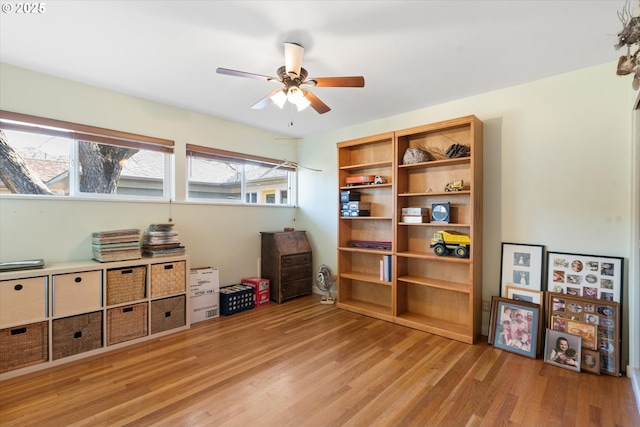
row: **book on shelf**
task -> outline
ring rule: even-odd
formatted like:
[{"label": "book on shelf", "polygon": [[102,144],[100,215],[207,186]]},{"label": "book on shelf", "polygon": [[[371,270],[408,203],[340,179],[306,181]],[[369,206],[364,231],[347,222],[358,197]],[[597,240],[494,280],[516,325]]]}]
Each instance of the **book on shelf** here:
[{"label": "book on shelf", "polygon": [[427,223],[429,222],[429,218],[428,216],[418,215],[402,215],[401,220],[401,222],[406,223]]},{"label": "book on shelf", "polygon": [[401,211],[402,215],[417,215],[428,216],[429,214],[429,208],[427,207],[403,207]]},{"label": "book on shelf", "polygon": [[380,261],[380,281],[391,282],[392,280],[392,259],[391,255],[383,255]]}]

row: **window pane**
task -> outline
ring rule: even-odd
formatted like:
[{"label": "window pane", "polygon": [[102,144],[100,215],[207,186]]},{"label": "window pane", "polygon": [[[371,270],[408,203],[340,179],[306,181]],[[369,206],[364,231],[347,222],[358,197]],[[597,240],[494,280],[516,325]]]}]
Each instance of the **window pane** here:
[{"label": "window pane", "polygon": [[79,158],[80,170],[79,189],[81,193],[104,194],[109,194],[162,197],[165,172],[165,154],[160,152],[142,149],[121,147],[84,141],[79,141]]},{"label": "window pane", "polygon": [[3,130],[8,146],[2,150],[2,156],[10,156],[10,152],[14,151],[17,156],[12,158],[12,168],[5,168],[3,180],[0,180],[0,194],[12,193],[17,194],[38,194],[69,195],[69,187],[70,156],[73,140],[67,138],[7,130]]},{"label": "window pane", "polygon": [[[209,159],[188,155],[188,198],[193,199],[205,199],[223,201],[237,201],[252,204],[258,203],[281,204],[288,204],[289,183],[294,172],[288,171],[276,166],[259,165],[250,163],[239,163]],[[244,180],[244,194],[243,191],[243,178]]]},{"label": "window pane", "polygon": [[225,201],[237,200],[241,201],[242,190],[241,186],[242,180],[242,165],[237,163],[217,161],[188,156],[188,198],[211,199]]}]

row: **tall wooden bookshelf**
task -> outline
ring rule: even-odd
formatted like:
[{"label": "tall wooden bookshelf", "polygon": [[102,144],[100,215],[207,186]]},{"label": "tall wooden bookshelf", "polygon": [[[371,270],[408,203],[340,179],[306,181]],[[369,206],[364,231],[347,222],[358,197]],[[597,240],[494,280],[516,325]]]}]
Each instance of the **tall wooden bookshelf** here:
[{"label": "tall wooden bookshelf", "polygon": [[[473,115],[398,131],[392,133],[338,143],[338,154],[340,190],[355,189],[344,185],[346,176],[393,173],[385,187],[369,186],[362,188],[365,200],[372,202],[372,218],[340,218],[338,230],[339,271],[338,300],[339,307],[468,343],[474,343],[479,336],[481,324],[482,272],[482,123]],[[471,236],[469,258],[459,258],[453,254],[436,256],[430,246],[432,235],[438,231],[453,231]],[[438,222],[402,223],[402,208],[413,207],[431,208],[433,203],[447,203],[451,206],[449,223]],[[453,143],[468,146],[471,154],[467,157],[438,159],[412,164],[403,164],[404,152],[411,147],[419,147],[435,153],[444,153]],[[374,240],[391,240],[392,268],[391,282],[380,281],[379,258],[389,251],[355,249],[347,246],[351,239]],[[461,180],[465,183],[461,191],[444,191],[447,183]]]},{"label": "tall wooden bookshelf", "polygon": [[[342,216],[342,205],[338,211],[338,269],[339,273],[337,306],[349,310],[389,321],[393,321],[395,303],[393,281],[384,281],[380,274],[380,261],[386,256],[392,256],[392,248],[387,249],[354,247],[352,243],[367,241],[392,242],[394,233],[394,194],[393,190],[394,162],[394,133],[384,134],[338,143],[338,179],[341,192],[357,192],[361,194],[360,202],[371,203],[370,216]],[[347,178],[357,176],[379,176],[385,179],[385,183],[369,185],[346,185]]]}]

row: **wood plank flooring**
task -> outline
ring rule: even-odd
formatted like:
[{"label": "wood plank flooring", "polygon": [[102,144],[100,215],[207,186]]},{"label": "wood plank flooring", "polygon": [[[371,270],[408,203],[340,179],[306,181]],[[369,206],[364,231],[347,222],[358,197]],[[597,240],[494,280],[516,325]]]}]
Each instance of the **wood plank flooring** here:
[{"label": "wood plank flooring", "polygon": [[573,372],[487,346],[486,342],[472,346],[320,304],[316,295],[277,304],[273,303],[246,312],[194,324],[190,330],[27,375],[0,382],[0,426],[20,426],[230,426],[513,426],[640,426],[630,379]]}]

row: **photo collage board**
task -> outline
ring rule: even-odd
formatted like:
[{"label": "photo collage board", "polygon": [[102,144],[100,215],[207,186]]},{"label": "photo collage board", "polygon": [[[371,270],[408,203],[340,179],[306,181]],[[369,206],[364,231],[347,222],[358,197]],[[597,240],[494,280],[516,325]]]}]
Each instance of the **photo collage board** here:
[{"label": "photo collage board", "polygon": [[547,325],[552,330],[580,336],[582,340],[582,359],[580,363],[582,370],[596,374],[603,373],[615,376],[620,376],[620,306],[618,302],[573,296],[552,292],[547,292]]}]

